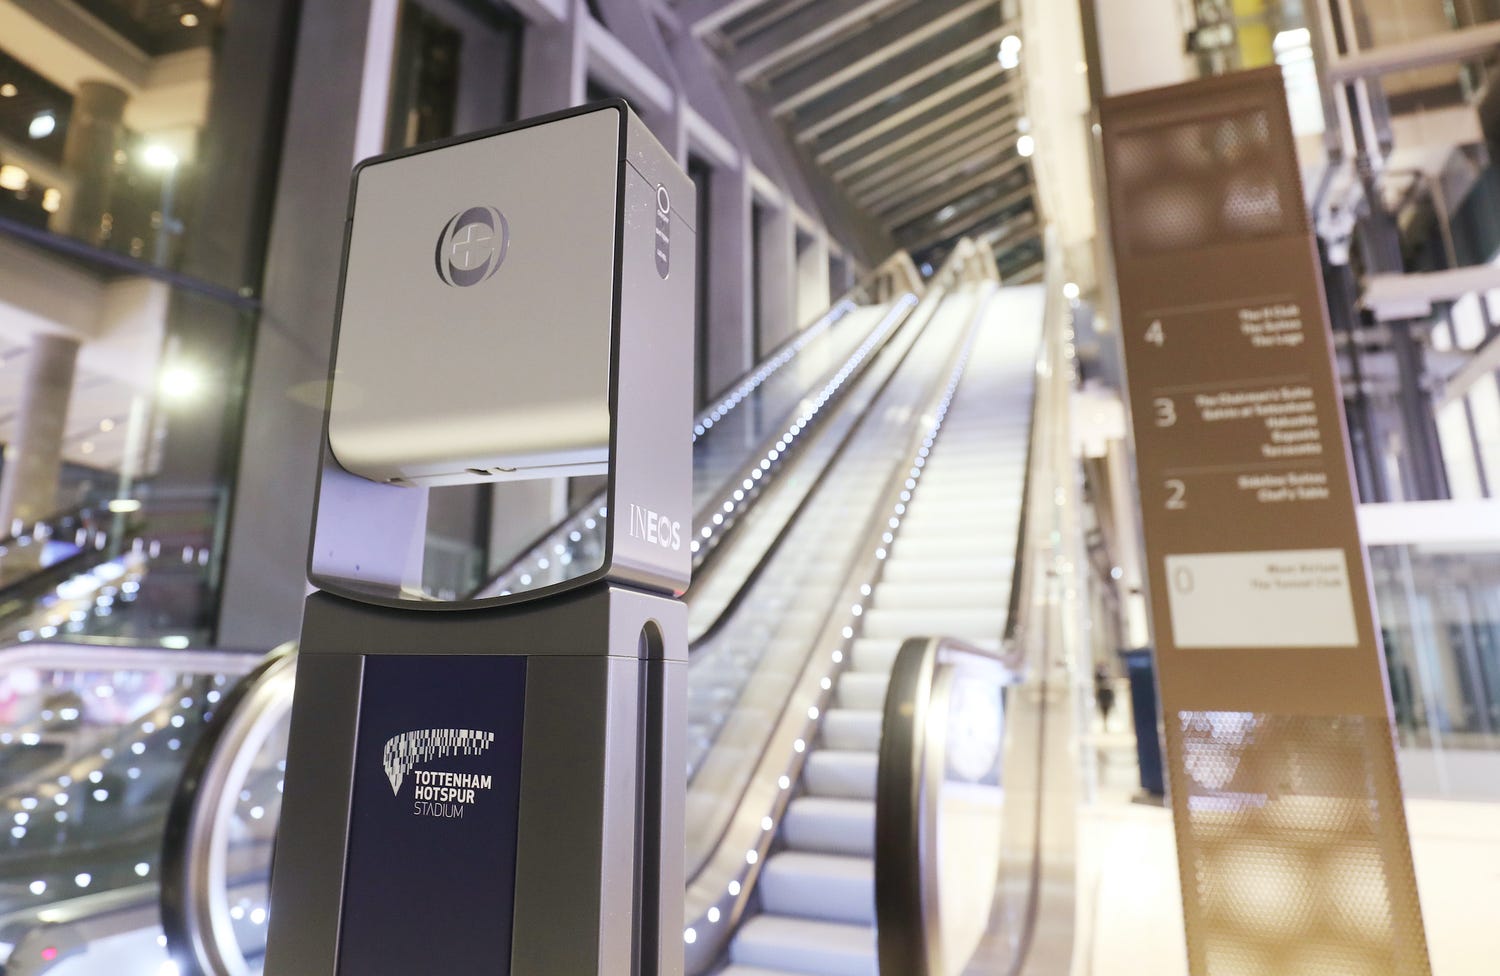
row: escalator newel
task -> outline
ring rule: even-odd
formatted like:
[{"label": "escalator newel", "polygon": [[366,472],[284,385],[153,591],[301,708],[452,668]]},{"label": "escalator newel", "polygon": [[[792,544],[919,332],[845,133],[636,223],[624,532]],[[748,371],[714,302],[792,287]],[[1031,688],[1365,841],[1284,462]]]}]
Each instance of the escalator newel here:
[{"label": "escalator newel", "polygon": [[[690,439],[691,414],[695,212],[692,184],[623,101],[609,101],[362,163],[353,178],[309,577],[316,587],[305,608],[271,903],[266,976],[409,976],[413,973],[631,974],[679,976],[682,962],[686,611],[678,600],[690,577]],[[607,474],[603,562],[563,583],[494,598],[441,602],[425,599],[419,585],[429,487]]]}]

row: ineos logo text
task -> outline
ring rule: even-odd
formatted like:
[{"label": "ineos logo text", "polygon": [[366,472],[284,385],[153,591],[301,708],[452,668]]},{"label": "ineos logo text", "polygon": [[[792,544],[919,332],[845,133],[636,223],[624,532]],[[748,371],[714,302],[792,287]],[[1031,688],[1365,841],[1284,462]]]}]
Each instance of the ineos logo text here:
[{"label": "ineos logo text", "polygon": [[456,214],[445,223],[438,237],[435,252],[436,273],[445,284],[462,287],[476,285],[492,277],[504,261],[509,241],[508,221],[496,207],[476,206]]}]

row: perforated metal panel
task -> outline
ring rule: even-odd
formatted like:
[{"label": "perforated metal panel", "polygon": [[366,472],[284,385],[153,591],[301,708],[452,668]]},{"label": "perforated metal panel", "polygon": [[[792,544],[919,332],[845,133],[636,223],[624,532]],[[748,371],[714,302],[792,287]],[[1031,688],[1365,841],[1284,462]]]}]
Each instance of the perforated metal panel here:
[{"label": "perforated metal panel", "polygon": [[1388,742],[1382,749],[1379,738],[1388,734],[1386,723],[1355,716],[1286,716],[1224,711],[1179,711],[1176,716],[1182,774],[1173,786],[1184,793],[1186,816],[1177,817],[1179,852],[1193,888],[1185,897],[1188,945],[1195,971],[1225,976],[1274,973],[1301,976],[1420,976],[1429,972],[1414,877],[1407,857],[1388,858],[1385,852],[1406,846],[1406,828],[1401,806],[1378,801],[1398,788]]},{"label": "perforated metal panel", "polygon": [[1266,111],[1251,111],[1237,114],[1179,120],[1123,133],[1109,148],[1112,179],[1119,191],[1111,195],[1120,233],[1133,254],[1154,254],[1302,232],[1306,222],[1295,171],[1288,168],[1290,146],[1280,143]]}]

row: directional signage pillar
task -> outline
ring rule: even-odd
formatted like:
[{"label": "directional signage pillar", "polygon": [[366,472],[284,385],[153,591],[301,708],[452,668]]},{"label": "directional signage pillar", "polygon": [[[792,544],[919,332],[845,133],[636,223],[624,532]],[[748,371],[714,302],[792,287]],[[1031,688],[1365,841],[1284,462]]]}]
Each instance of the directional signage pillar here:
[{"label": "directional signage pillar", "polygon": [[1109,99],[1102,107],[1103,140],[1163,716],[1191,973],[1425,975],[1429,968],[1395,760],[1390,696],[1357,523],[1353,480],[1315,247],[1309,228],[1280,71],[1267,68]]}]

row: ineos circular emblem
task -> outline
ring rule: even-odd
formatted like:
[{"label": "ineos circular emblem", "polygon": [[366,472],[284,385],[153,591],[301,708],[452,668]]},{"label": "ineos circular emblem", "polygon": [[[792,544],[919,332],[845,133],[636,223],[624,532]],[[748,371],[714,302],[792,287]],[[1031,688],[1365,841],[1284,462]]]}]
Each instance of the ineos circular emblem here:
[{"label": "ineos circular emblem", "polygon": [[453,216],[443,227],[438,238],[435,253],[435,264],[438,276],[448,285],[464,287],[478,284],[492,277],[504,261],[509,240],[508,223],[504,215],[494,207],[479,206],[469,208]]}]

